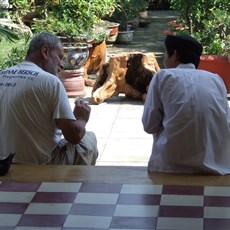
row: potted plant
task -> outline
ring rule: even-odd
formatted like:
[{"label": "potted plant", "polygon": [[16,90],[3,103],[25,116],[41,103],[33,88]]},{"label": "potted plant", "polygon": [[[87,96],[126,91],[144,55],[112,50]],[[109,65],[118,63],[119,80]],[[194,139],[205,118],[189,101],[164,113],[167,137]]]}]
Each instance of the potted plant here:
[{"label": "potted plant", "polygon": [[131,26],[128,22],[138,15],[138,10],[134,7],[133,2],[135,0],[117,0],[117,6],[112,14],[108,19],[110,21],[119,23],[118,36],[116,42],[119,43],[128,43],[132,42],[133,38],[133,30],[131,30]]},{"label": "potted plant", "polygon": [[135,7],[137,8],[139,12],[138,13],[139,17],[144,18],[148,17],[148,13],[147,8],[148,10],[148,4],[149,4],[147,0],[133,0],[134,2]]},{"label": "potted plant", "polygon": [[212,0],[206,1],[198,0],[195,2],[191,0],[187,1],[179,0],[170,0],[171,5],[175,10],[179,11],[180,20],[180,24],[185,29],[175,31],[173,32],[180,33],[190,33],[200,41],[204,47],[203,54],[201,57],[200,64],[198,68],[207,70],[211,72],[219,74],[222,78],[226,86],[228,92],[230,92],[230,79],[229,74],[230,64],[227,57],[227,51],[229,47],[230,39],[230,19],[228,15],[230,14],[230,4],[229,0],[225,0],[219,1]]},{"label": "potted plant", "polygon": [[63,42],[66,47],[69,43],[70,46],[79,46],[79,43],[85,45],[86,47],[86,43],[93,43],[102,42],[108,35],[109,31],[107,28],[103,28],[98,24],[101,22],[101,18],[113,11],[113,9],[116,4],[115,0],[93,0],[89,1],[85,0],[78,1],[74,0],[69,0],[67,1],[59,1],[59,3],[53,3],[53,1],[48,1],[43,9],[45,17],[38,20],[39,21],[35,20],[32,26],[33,31],[39,31],[43,30],[47,31],[52,32],[59,36]]},{"label": "potted plant", "polygon": [[[104,41],[109,32],[109,30],[100,26],[101,18],[113,11],[115,4],[115,0],[90,0],[92,1],[82,0],[80,1],[74,0],[60,1],[56,3],[50,1],[46,2],[43,8],[44,13],[41,12],[42,17],[37,21],[36,19],[33,23],[32,28],[33,31],[39,31],[43,30],[52,32],[59,36],[63,43],[65,54],[65,70],[59,74],[64,82],[64,75],[66,81],[67,74],[72,82],[77,81],[74,83],[79,84],[79,78],[73,78],[75,75],[75,69],[80,68],[85,64],[89,56],[89,50],[95,48],[95,44],[98,44]],[[84,84],[84,79],[82,79],[82,80]]]},{"label": "potted plant", "polygon": [[[137,13],[137,17],[135,18],[138,22],[137,28],[138,27],[140,27],[145,26],[151,22],[149,17],[148,16],[148,4],[149,4],[147,0],[132,0],[132,6],[135,10]],[[131,20],[131,22],[132,22],[136,20]]]},{"label": "potted plant", "polygon": [[101,38],[101,34],[99,34],[94,30],[95,24],[99,23],[102,17],[111,12],[115,4],[115,0],[108,0],[104,1],[100,0],[95,0],[89,1],[83,0],[79,1],[73,0],[66,1],[59,1],[59,3],[53,3],[53,1],[49,1],[45,5],[43,9],[45,17],[41,18],[46,21],[41,26],[40,20],[38,23],[34,22],[33,25],[33,30],[41,30],[41,29],[50,31],[60,36],[64,36],[70,38],[79,38],[81,42],[86,39],[94,39],[97,41]]}]

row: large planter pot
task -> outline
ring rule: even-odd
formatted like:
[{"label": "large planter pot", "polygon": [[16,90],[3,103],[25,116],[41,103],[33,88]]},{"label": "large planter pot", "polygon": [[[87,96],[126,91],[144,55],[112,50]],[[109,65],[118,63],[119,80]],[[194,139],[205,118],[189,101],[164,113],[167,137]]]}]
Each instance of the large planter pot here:
[{"label": "large planter pot", "polygon": [[133,40],[133,35],[134,31],[130,30],[126,31],[119,31],[118,34],[117,38],[116,43],[121,44],[128,44],[132,42]]},{"label": "large planter pot", "polygon": [[68,96],[71,97],[83,97],[86,95],[85,88],[84,78],[80,76],[79,77],[75,77],[75,71],[77,70],[64,70],[59,73],[59,77],[63,84],[66,90]]},{"label": "large planter pot", "polygon": [[85,44],[81,46],[64,46],[64,61],[65,69],[72,70],[81,68],[86,62],[88,58],[89,54],[89,48],[92,46],[88,44]]},{"label": "large planter pot", "polygon": [[229,91],[230,93],[230,64],[228,61],[228,60],[227,56],[211,55],[202,55],[200,59],[200,63],[198,69],[201,69],[206,70],[219,75],[223,80],[225,84],[228,93]]},{"label": "large planter pot", "polygon": [[84,66],[89,56],[89,48],[93,45],[89,44],[85,44],[82,46],[64,46],[64,62],[65,70],[61,71],[59,74],[60,79],[62,82],[66,90],[68,96],[75,97],[83,97],[86,95],[84,78],[80,76],[81,77],[77,76],[76,78],[76,69],[79,69]]}]

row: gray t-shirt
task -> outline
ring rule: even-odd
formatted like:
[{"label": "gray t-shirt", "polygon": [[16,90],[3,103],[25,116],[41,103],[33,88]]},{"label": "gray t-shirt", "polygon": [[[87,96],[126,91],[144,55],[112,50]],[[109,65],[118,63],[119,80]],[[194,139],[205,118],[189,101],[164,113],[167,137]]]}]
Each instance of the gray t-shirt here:
[{"label": "gray t-shirt", "polygon": [[42,70],[42,69],[33,63],[24,60],[22,63],[4,70],[0,71],[0,149],[0,159],[8,156],[11,152],[16,153],[14,160],[16,163],[37,164],[45,164],[49,162],[51,152],[54,150],[60,140],[62,135],[61,130],[56,127],[55,119],[62,118],[75,120],[65,89],[58,77]]}]

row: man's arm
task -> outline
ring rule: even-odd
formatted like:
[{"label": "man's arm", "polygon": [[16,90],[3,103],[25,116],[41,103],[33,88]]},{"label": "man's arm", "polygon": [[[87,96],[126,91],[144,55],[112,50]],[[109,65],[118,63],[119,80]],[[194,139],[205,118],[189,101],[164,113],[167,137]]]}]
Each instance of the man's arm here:
[{"label": "man's arm", "polygon": [[144,106],[144,110],[142,116],[142,122],[145,133],[146,132],[150,134],[155,134],[159,132],[162,128],[163,114],[163,109],[160,98],[157,85],[158,85],[157,78],[157,74],[156,74],[151,81],[148,90],[147,95]]},{"label": "man's arm", "polygon": [[85,127],[89,119],[91,108],[88,104],[80,100],[76,100],[78,101],[75,101],[75,106],[73,112],[76,119],[77,120],[61,119],[56,119],[57,126],[61,129],[64,137],[69,143],[74,144],[78,144],[86,133],[86,131]]}]

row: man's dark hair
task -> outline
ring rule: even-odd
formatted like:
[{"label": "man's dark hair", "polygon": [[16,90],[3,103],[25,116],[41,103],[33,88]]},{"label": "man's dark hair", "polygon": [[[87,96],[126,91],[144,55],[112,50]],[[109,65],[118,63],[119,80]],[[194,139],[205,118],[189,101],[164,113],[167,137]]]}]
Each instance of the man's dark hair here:
[{"label": "man's dark hair", "polygon": [[168,52],[169,57],[173,55],[174,51],[175,50],[176,50],[179,56],[179,59],[181,63],[185,64],[192,63],[194,64],[197,69],[200,61],[200,56],[195,55],[190,52],[186,50],[175,47],[176,48],[168,47],[167,49],[166,47],[167,54]]},{"label": "man's dark hair", "polygon": [[176,36],[168,35],[165,41],[166,49],[166,50],[169,56],[169,57],[173,55],[174,50],[176,50],[179,56],[179,58],[180,62],[185,64],[189,63],[193,63],[197,69],[200,61],[200,57],[202,53],[203,48],[201,44],[194,38],[189,35],[174,35]]}]

